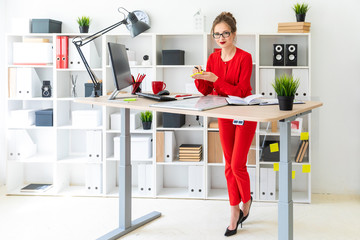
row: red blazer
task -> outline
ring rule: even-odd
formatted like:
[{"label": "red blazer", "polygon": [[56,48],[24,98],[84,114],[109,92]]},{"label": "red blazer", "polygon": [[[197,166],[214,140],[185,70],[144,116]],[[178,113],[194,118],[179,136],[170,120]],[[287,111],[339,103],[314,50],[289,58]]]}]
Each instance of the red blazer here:
[{"label": "red blazer", "polygon": [[218,78],[214,83],[204,80],[196,79],[195,84],[199,92],[201,92],[204,96],[209,94],[214,95],[228,96],[229,95],[242,97],[243,98],[251,95],[251,89],[250,81],[252,70],[252,59],[251,54],[238,48],[237,47],[234,57],[229,61],[223,62],[221,58],[221,51],[218,51],[211,54],[207,62],[207,66],[206,71],[214,73]]}]

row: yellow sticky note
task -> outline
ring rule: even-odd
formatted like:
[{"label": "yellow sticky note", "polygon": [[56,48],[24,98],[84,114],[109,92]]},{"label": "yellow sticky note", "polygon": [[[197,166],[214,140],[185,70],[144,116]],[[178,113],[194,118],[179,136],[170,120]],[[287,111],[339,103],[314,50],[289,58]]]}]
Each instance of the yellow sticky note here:
[{"label": "yellow sticky note", "polygon": [[270,152],[278,152],[279,151],[279,147],[278,143],[272,143],[274,144],[270,144]]},{"label": "yellow sticky note", "polygon": [[279,171],[279,163],[274,163],[273,166],[274,171]]},{"label": "yellow sticky note", "polygon": [[300,140],[308,140],[309,138],[309,133],[307,132],[302,132],[300,136]]},{"label": "yellow sticky note", "polygon": [[302,167],[302,172],[305,173],[310,173],[311,171],[311,165],[307,164],[304,164]]},{"label": "yellow sticky note", "polygon": [[295,175],[296,171],[292,171],[292,179],[295,179]]}]

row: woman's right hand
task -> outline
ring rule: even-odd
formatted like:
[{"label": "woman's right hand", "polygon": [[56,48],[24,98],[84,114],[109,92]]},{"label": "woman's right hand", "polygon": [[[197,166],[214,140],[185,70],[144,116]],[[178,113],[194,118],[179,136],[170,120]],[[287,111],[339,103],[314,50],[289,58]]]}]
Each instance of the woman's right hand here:
[{"label": "woman's right hand", "polygon": [[198,73],[202,71],[202,69],[200,65],[198,65],[194,67],[192,71],[193,71],[193,74]]}]

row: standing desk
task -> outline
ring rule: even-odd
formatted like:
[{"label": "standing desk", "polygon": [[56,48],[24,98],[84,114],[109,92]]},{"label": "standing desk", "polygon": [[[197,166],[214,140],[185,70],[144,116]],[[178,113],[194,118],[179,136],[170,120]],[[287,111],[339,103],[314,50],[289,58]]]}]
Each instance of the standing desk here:
[{"label": "standing desk", "polygon": [[314,109],[322,106],[322,102],[308,101],[303,104],[294,104],[293,111],[280,111],[278,105],[264,106],[226,106],[205,111],[196,111],[166,108],[150,107],[151,104],[156,103],[156,101],[138,97],[136,101],[127,102],[119,100],[114,100],[108,101],[106,95],[98,98],[79,98],[74,102],[95,105],[101,105],[111,107],[121,108],[120,162],[119,169],[119,227],[99,238],[102,240],[109,239],[114,240],[161,216],[161,213],[155,211],[148,214],[133,221],[131,219],[131,181],[130,130],[130,109],[145,110],[164,112],[220,118],[236,119],[248,121],[266,122],[279,121],[280,129],[280,152],[279,175],[279,190],[278,213],[278,240],[293,240],[293,212],[292,189],[292,162],[290,158],[291,121],[300,116],[308,114]]}]

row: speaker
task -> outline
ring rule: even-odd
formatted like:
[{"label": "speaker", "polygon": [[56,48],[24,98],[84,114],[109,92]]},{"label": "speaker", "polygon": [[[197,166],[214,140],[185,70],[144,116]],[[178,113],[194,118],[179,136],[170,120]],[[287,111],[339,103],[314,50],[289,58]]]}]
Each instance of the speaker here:
[{"label": "speaker", "polygon": [[286,44],[286,49],[285,66],[297,66],[297,44]]},{"label": "speaker", "polygon": [[273,50],[273,66],[284,66],[284,44],[273,44],[274,49]]}]

